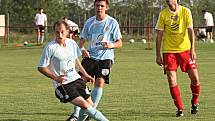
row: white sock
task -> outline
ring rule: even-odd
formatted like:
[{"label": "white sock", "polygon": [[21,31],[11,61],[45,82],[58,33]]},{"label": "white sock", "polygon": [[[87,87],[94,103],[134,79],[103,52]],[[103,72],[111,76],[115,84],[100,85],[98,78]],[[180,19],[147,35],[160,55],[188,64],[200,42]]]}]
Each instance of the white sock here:
[{"label": "white sock", "polygon": [[43,34],[40,38],[40,44],[42,44],[44,40],[44,36]]},{"label": "white sock", "polygon": [[97,87],[95,86],[92,91],[91,95],[93,103],[94,103],[93,107],[96,108],[100,101],[102,96],[103,90],[103,88],[99,87]]},{"label": "white sock", "polygon": [[76,106],[75,105],[73,110],[74,116],[79,117],[79,113],[81,109],[80,107]]},{"label": "white sock", "polygon": [[96,120],[101,121],[109,121],[101,112],[91,106],[90,107],[86,109],[86,113],[91,117]]}]

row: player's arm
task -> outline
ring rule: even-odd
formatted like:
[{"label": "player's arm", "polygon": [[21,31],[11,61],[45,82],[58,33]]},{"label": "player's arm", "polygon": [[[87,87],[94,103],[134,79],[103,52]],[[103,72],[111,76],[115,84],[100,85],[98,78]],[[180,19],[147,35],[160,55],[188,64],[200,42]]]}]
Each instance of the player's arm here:
[{"label": "player's arm", "polygon": [[54,75],[48,68],[49,67],[38,67],[38,71],[47,77],[58,82],[58,83],[62,83],[64,79],[64,77],[63,79],[64,75],[58,76]]},{"label": "player's arm", "polygon": [[111,43],[103,43],[103,48],[110,49],[121,48],[122,46],[122,40],[121,39],[117,39],[115,42]]},{"label": "player's arm", "polygon": [[205,13],[203,17],[204,21],[204,25],[206,26],[207,24],[207,17]]},{"label": "player's arm", "polygon": [[195,46],[195,36],[193,28],[193,21],[191,12],[188,8],[187,16],[186,14],[187,20],[187,29],[190,42],[191,45],[190,52],[191,59],[194,60],[196,59]]},{"label": "player's arm", "polygon": [[[110,42],[110,43],[106,41],[108,40],[105,40],[103,44],[103,48],[108,49],[113,49],[117,48],[115,49],[123,47],[122,46],[122,39],[121,41],[122,36],[120,30],[119,25],[116,21],[114,24],[115,24],[113,30],[113,36],[114,42]],[[103,38],[106,39],[108,38]]]},{"label": "player's arm", "polygon": [[76,66],[81,73],[88,81],[93,82],[94,82],[94,80],[85,70],[81,64],[78,58],[74,61],[76,62]]},{"label": "player's arm", "polygon": [[78,44],[79,48],[84,49],[84,47],[85,41],[82,37],[79,42],[79,46]]},{"label": "player's arm", "polygon": [[79,42],[79,48],[81,49],[82,57],[85,58],[89,58],[90,56],[89,52],[85,49],[84,45],[85,43],[85,41],[82,37]]},{"label": "player's arm", "polygon": [[191,46],[190,51],[192,61],[193,60],[197,59],[196,58],[195,45],[195,39],[193,27],[189,27],[188,30],[189,38]]},{"label": "player's arm", "polygon": [[161,49],[162,38],[163,36],[163,31],[161,30],[157,30],[157,34],[156,45],[156,63],[161,66],[163,65],[163,62],[160,49]]},{"label": "player's arm", "polygon": [[122,46],[122,40],[121,39],[117,39],[113,44],[114,44],[114,48],[121,48]]},{"label": "player's arm", "polygon": [[207,25],[206,21],[208,20],[204,19],[204,26],[208,26]]},{"label": "player's arm", "polygon": [[45,22],[44,20],[45,29],[47,29],[48,22],[46,14],[44,14],[45,16]]}]

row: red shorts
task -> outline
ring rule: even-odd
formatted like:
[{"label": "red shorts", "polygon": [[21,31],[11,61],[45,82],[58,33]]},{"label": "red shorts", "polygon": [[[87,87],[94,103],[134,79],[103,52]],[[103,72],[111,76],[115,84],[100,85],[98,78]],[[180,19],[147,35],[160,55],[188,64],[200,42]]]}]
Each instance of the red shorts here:
[{"label": "red shorts", "polygon": [[164,65],[165,70],[172,71],[176,71],[179,65],[180,65],[180,67],[182,71],[183,72],[187,72],[189,70],[193,69],[197,69],[197,65],[196,62],[191,60],[190,55],[190,51],[183,51],[185,52],[175,53],[163,53],[163,57]]}]

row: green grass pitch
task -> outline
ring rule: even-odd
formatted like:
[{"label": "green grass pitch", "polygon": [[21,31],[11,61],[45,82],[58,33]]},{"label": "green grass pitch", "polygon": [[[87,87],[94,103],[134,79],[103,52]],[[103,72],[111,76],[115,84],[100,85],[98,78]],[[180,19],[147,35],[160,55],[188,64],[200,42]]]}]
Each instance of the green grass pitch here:
[{"label": "green grass pitch", "polygon": [[[200,111],[198,115],[190,115],[190,102],[191,94],[189,86],[190,82],[186,74],[182,74],[179,68],[178,73],[178,81],[185,110],[185,116],[180,118],[175,118],[175,112],[176,110],[171,99],[166,78],[162,71],[161,67],[157,66],[155,62],[155,50],[154,43],[152,43],[152,50],[147,50],[147,44],[143,45],[139,43],[130,44],[126,42],[123,44],[123,48],[116,50],[115,61],[112,72],[110,85],[106,85],[101,102],[98,108],[105,114],[110,121],[172,121],[176,120],[185,121],[210,121],[215,120],[215,95],[214,97],[215,89],[214,87],[215,83],[215,44],[209,44],[197,42],[196,46],[197,56],[197,60],[199,67],[199,71],[201,84],[200,107]],[[0,121],[64,121],[67,117],[72,108],[72,104],[65,104],[59,103],[55,97],[52,85],[51,80],[41,75],[37,70],[37,66],[42,49],[41,47],[30,46],[32,47],[18,47],[0,48]]]}]

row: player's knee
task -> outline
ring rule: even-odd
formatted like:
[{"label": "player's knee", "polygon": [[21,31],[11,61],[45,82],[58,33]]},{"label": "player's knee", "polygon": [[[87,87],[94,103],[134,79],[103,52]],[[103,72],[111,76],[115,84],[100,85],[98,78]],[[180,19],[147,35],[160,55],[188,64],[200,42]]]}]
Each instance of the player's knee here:
[{"label": "player's knee", "polygon": [[195,86],[199,85],[200,83],[200,81],[198,80],[191,80],[191,84]]},{"label": "player's knee", "polygon": [[196,72],[189,74],[189,75],[191,82],[199,82],[199,77],[197,72]]},{"label": "player's knee", "polygon": [[190,77],[191,81],[196,82],[200,79],[199,78],[198,76],[192,76]]},{"label": "player's knee", "polygon": [[82,104],[81,108],[84,110],[90,107],[92,105],[90,104],[86,101],[86,102]]},{"label": "player's knee", "polygon": [[169,77],[168,82],[170,87],[173,87],[177,85],[177,84],[176,80],[170,79]]},{"label": "player's knee", "polygon": [[174,87],[178,85],[177,83],[169,83],[169,87]]},{"label": "player's knee", "polygon": [[103,78],[97,78],[95,84],[96,86],[100,87],[104,87],[105,81]]},{"label": "player's knee", "polygon": [[79,103],[76,102],[75,104],[74,101],[71,101],[71,103],[76,105],[83,109],[84,110],[91,106],[92,105],[85,100],[79,100]]}]

